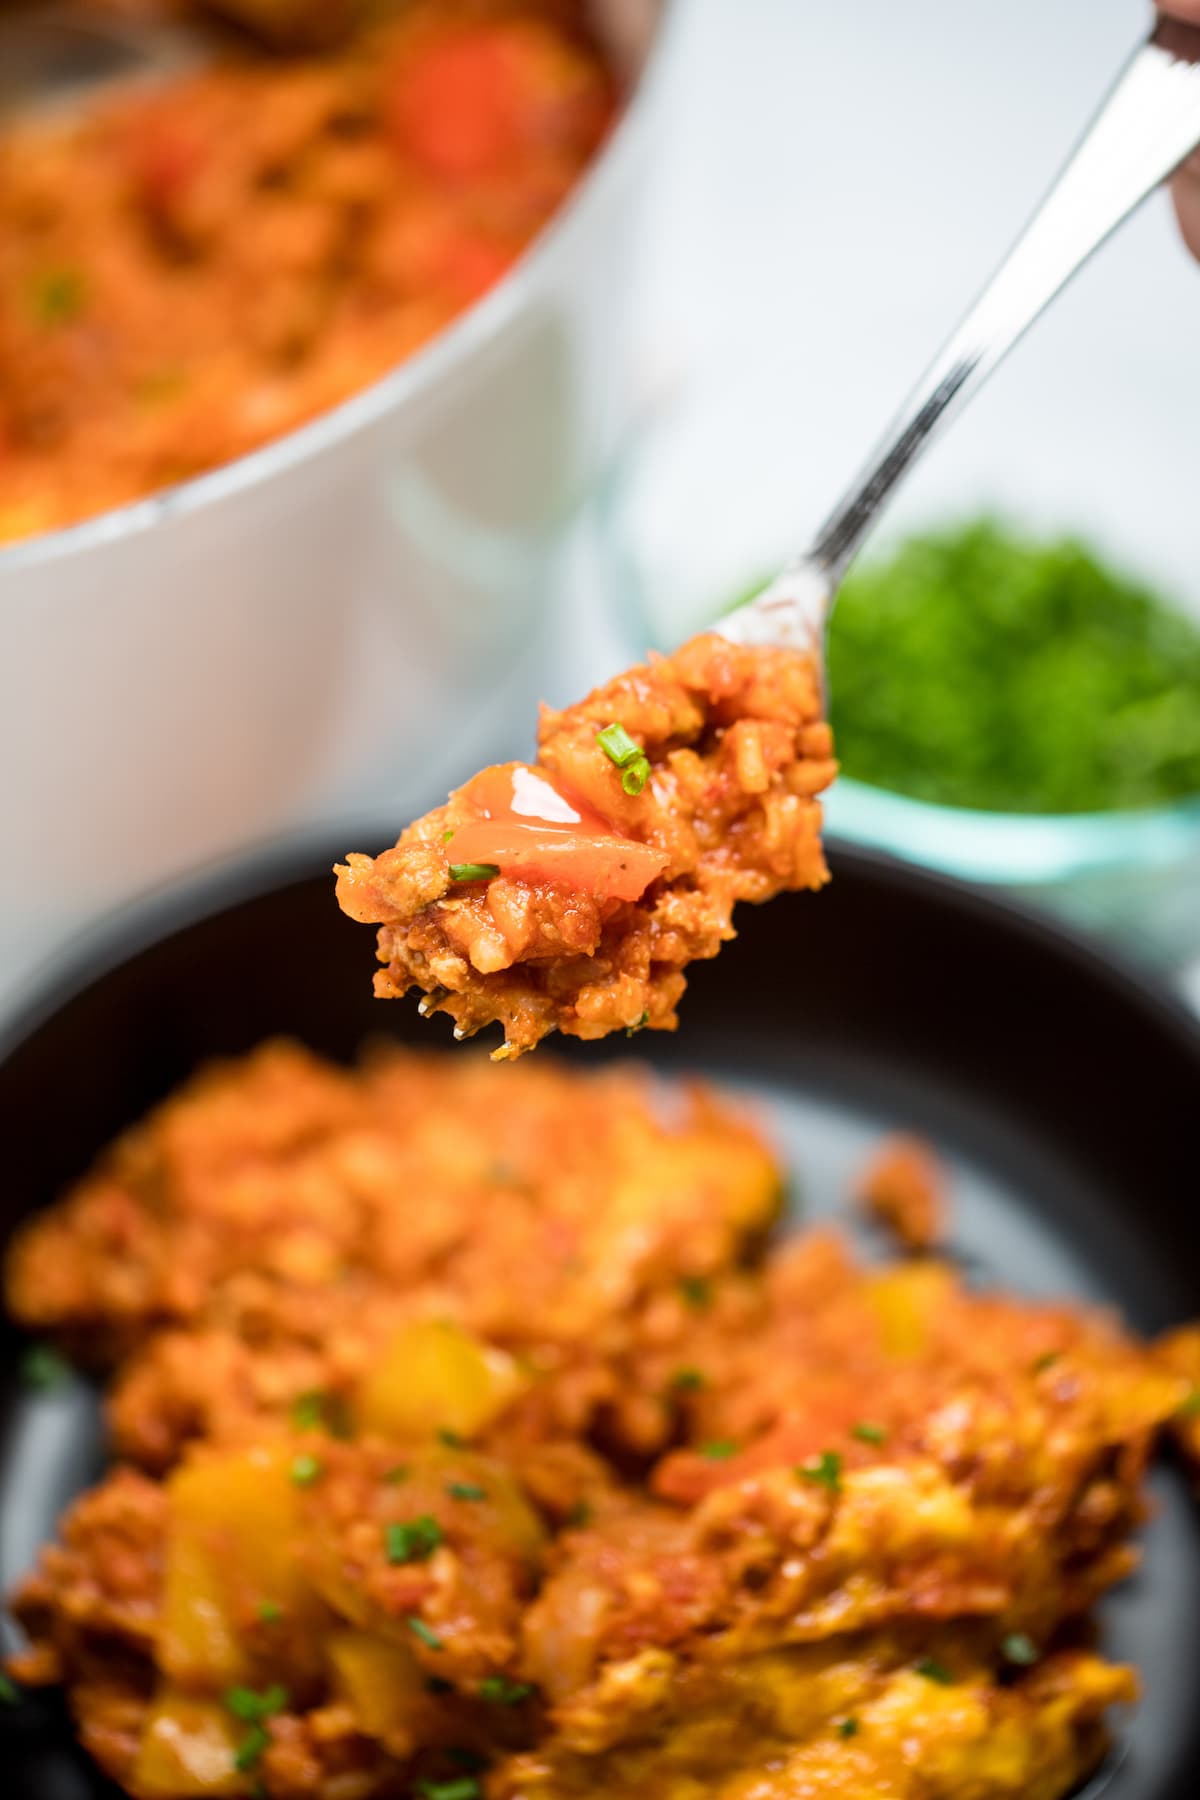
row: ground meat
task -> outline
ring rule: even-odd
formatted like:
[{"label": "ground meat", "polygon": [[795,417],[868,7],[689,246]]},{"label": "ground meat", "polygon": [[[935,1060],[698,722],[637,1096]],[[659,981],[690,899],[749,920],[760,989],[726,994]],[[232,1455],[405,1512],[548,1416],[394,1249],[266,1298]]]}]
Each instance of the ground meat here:
[{"label": "ground meat", "polygon": [[953,1265],[924,1257],[866,1267],[834,1231],[765,1243],[779,1182],[773,1157],[743,1118],[699,1089],[651,1087],[642,1073],[569,1074],[548,1059],[500,1071],[475,1058],[384,1055],[350,1074],[279,1044],[204,1075],[121,1141],[94,1175],[17,1242],[8,1279],[25,1316],[117,1358],[113,1417],[120,1443],[157,1475],[118,1468],[74,1506],[12,1603],[29,1643],[9,1667],[22,1682],[63,1686],[88,1753],[137,1800],[398,1800],[438,1792],[478,1800],[856,1799],[869,1791],[909,1800],[1060,1800],[1103,1754],[1106,1710],[1134,1695],[1132,1675],[1080,1650],[1094,1603],[1134,1567],[1148,1459],[1163,1428],[1189,1428],[1198,1371],[1194,1327],[1145,1347],[1104,1314],[965,1288]]},{"label": "ground meat", "polygon": [[[821,717],[821,681],[811,656],[797,651],[745,648],[706,633],[672,656],[631,670],[563,712],[542,711],[536,769],[513,765],[486,772],[405,831],[395,848],[375,858],[353,853],[338,871],[338,903],[357,921],[380,925],[376,993],[388,999],[423,989],[423,1013],[448,1012],[460,1038],[498,1020],[506,1032],[499,1058],[520,1055],[552,1030],[591,1040],[621,1029],[674,1029],[688,962],[713,956],[734,933],[732,915],[737,901],[764,901],[786,889],[817,888],[828,878],[820,843],[820,794],[835,774],[829,729]],[[625,734],[612,741],[623,766],[605,749],[602,736],[615,724]],[[495,796],[511,790],[504,818]]]},{"label": "ground meat", "polygon": [[931,1147],[918,1137],[896,1136],[882,1144],[858,1179],[858,1198],[866,1212],[906,1249],[919,1251],[931,1249],[943,1236],[946,1211],[946,1181],[940,1162]]},{"label": "ground meat", "polygon": [[[77,113],[5,124],[0,147],[0,542],[73,522],[245,454],[307,421],[393,369],[501,279],[559,206],[606,135],[615,111],[615,84],[586,30],[581,7],[556,0],[411,0],[377,7],[343,49],[285,60],[230,37],[223,57],[197,73],[108,96]],[[219,0],[272,37],[294,24],[345,22],[348,0]],[[141,0],[140,12],[170,13],[170,0]]]},{"label": "ground meat", "polygon": [[8,1303],[18,1321],[112,1360],[140,1348],[165,1327],[198,1331],[194,1340],[158,1336],[143,1366],[127,1367],[117,1412],[128,1447],[158,1464],[180,1433],[214,1415],[279,1410],[309,1388],[348,1391],[413,1311],[453,1317],[491,1341],[556,1364],[556,1352],[620,1343],[649,1299],[736,1263],[770,1226],[782,1192],[778,1165],[749,1120],[697,1083],[669,1088],[627,1068],[580,1076],[550,1062],[499,1072],[477,1058],[378,1053],[355,1074],[328,1065],[296,1046],[278,1044],[203,1073],[123,1138],[61,1205],[34,1220],[10,1248],[6,1274]]}]

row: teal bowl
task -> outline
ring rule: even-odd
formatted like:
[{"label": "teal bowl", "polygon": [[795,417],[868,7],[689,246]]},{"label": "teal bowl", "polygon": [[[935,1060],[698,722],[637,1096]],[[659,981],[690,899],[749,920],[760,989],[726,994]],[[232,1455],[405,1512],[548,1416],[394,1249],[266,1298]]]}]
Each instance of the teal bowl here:
[{"label": "teal bowl", "polygon": [[840,840],[885,852],[906,862],[1007,891],[1047,907],[1077,925],[1115,937],[1129,953],[1164,967],[1179,966],[1200,954],[1200,795],[1167,806],[1118,812],[1059,815],[1030,815],[990,812],[934,804],[870,786],[842,776],[825,799],[828,830]]}]

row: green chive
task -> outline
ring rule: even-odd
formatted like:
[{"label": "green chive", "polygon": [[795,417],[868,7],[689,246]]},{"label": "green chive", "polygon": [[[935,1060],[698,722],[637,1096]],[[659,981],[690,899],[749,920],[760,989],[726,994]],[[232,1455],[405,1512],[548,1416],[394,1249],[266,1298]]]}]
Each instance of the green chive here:
[{"label": "green chive", "polygon": [[624,768],[644,755],[642,748],[630,735],[619,722],[614,722],[596,733],[596,742],[612,762],[619,768]]},{"label": "green chive", "polygon": [[626,1036],[631,1037],[640,1031],[648,1024],[650,1016],[649,1009],[644,1009],[638,1020],[633,1024],[626,1028]]},{"label": "green chive", "polygon": [[480,880],[489,880],[499,875],[500,870],[498,865],[491,863],[452,863],[449,867],[451,882],[470,882]]},{"label": "green chive", "polygon": [[580,1528],[585,1527],[591,1522],[593,1515],[593,1508],[588,1501],[581,1499],[573,1505],[566,1517],[565,1523],[570,1528]]},{"label": "green chive", "polygon": [[0,1704],[11,1706],[19,1704],[22,1696],[16,1683],[6,1674],[0,1672]]},{"label": "green chive", "polygon": [[450,842],[455,834],[454,828],[446,828],[442,834],[442,843]]},{"label": "green chive", "polygon": [[838,1452],[827,1450],[809,1461],[796,1467],[795,1473],[802,1479],[824,1486],[832,1493],[840,1492],[842,1459]]},{"label": "green chive", "polygon": [[643,792],[651,772],[651,766],[648,759],[643,754],[622,771],[621,783],[624,794],[635,798]]},{"label": "green chive", "polygon": [[850,1435],[858,1440],[878,1447],[887,1441],[888,1433],[884,1426],[870,1421],[860,1421],[852,1426]]},{"label": "green chive", "polygon": [[235,1750],[234,1761],[235,1768],[238,1772],[245,1773],[256,1767],[271,1741],[269,1732],[260,1724],[254,1724]]},{"label": "green chive", "polygon": [[448,1428],[443,1428],[438,1431],[438,1439],[444,1446],[454,1449],[467,1449],[467,1440],[460,1434]]},{"label": "green chive", "polygon": [[1176,1411],[1176,1417],[1187,1419],[1200,1417],[1200,1388],[1194,1388]]},{"label": "green chive", "polygon": [[697,1391],[705,1386],[705,1377],[701,1371],[694,1368],[686,1367],[676,1370],[670,1380],[670,1387],[677,1392]]},{"label": "green chive", "polygon": [[715,1461],[727,1460],[737,1455],[739,1447],[734,1440],[715,1440],[700,1446],[700,1454],[708,1460]]},{"label": "green chive", "polygon": [[1040,1373],[1050,1368],[1061,1359],[1061,1351],[1051,1350],[1037,1357],[1032,1365],[1034,1373]]},{"label": "green chive", "polygon": [[710,1281],[705,1277],[696,1275],[689,1275],[680,1278],[678,1284],[681,1295],[687,1304],[695,1310],[704,1310],[711,1304],[712,1294]]},{"label": "green chive", "polygon": [[439,1782],[426,1779],[418,1781],[416,1791],[425,1800],[481,1800],[483,1790],[475,1776],[461,1776],[445,1782]]},{"label": "green chive", "polygon": [[534,1688],[528,1683],[516,1682],[503,1675],[494,1675],[483,1678],[478,1689],[480,1698],[487,1702],[504,1706],[512,1706],[520,1704],[532,1694]]},{"label": "green chive", "polygon": [[382,1479],[389,1484],[400,1484],[408,1478],[410,1471],[409,1465],[397,1464],[385,1471]]},{"label": "green chive", "polygon": [[423,1620],[416,1616],[411,1615],[406,1618],[406,1623],[411,1632],[429,1649],[435,1651],[440,1651],[444,1649],[444,1645],[442,1641]]},{"label": "green chive", "polygon": [[320,1391],[313,1390],[300,1395],[293,1401],[290,1411],[291,1423],[296,1430],[307,1430],[321,1427],[325,1422],[325,1409],[328,1395]]},{"label": "green chive", "polygon": [[856,1717],[850,1716],[841,1720],[836,1728],[840,1738],[847,1739],[857,1735],[859,1728],[859,1723]]},{"label": "green chive", "polygon": [[915,1672],[929,1681],[942,1685],[954,1685],[954,1674],[936,1657],[928,1656],[919,1660],[914,1666]]},{"label": "green chive", "polygon": [[262,1622],[270,1624],[278,1623],[283,1617],[283,1608],[276,1602],[267,1600],[259,1603],[257,1610],[258,1617]]},{"label": "green chive", "polygon": [[1034,1665],[1039,1659],[1038,1648],[1026,1633],[1012,1633],[1003,1639],[1001,1645],[1002,1654],[1007,1661],[1017,1666],[1026,1667]]},{"label": "green chive", "polygon": [[387,1558],[390,1564],[404,1564],[427,1560],[444,1541],[444,1534],[438,1521],[426,1513],[410,1521],[389,1523],[385,1527],[385,1539]]},{"label": "green chive", "polygon": [[307,1452],[293,1458],[290,1469],[290,1479],[296,1486],[308,1486],[313,1484],[320,1476],[323,1471],[323,1465],[317,1457]]},{"label": "green chive", "polygon": [[69,1378],[71,1372],[70,1365],[52,1345],[34,1344],[28,1348],[22,1358],[20,1367],[21,1379],[26,1386],[37,1391],[48,1392],[60,1386]]},{"label": "green chive", "polygon": [[453,1498],[460,1501],[475,1502],[484,1501],[487,1497],[486,1490],[475,1484],[467,1482],[452,1481],[447,1484],[447,1493]]},{"label": "green chive", "polygon": [[45,272],[34,282],[33,303],[38,319],[45,325],[58,325],[70,323],[78,316],[83,307],[86,291],[85,279],[79,271],[68,269],[60,269]]},{"label": "green chive", "polygon": [[288,1691],[282,1684],[273,1684],[260,1693],[246,1687],[236,1687],[227,1691],[224,1697],[225,1707],[233,1716],[246,1723],[258,1723],[285,1710],[289,1699]]}]

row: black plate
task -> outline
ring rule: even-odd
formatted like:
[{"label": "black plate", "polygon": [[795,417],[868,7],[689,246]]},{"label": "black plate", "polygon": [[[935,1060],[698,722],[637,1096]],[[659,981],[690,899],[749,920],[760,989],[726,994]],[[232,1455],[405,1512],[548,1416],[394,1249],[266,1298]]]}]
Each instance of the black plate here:
[{"label": "black plate", "polygon": [[[832,1212],[867,1147],[882,1130],[900,1125],[931,1134],[948,1154],[956,1179],[956,1247],[974,1278],[1035,1293],[1064,1292],[1114,1303],[1140,1330],[1155,1331],[1200,1309],[1200,1245],[1193,1223],[1200,1088],[1200,1032],[1181,1007],[1103,954],[1030,917],[957,886],[860,853],[835,852],[832,889],[744,911],[738,943],[693,973],[679,1036],[554,1048],[580,1062],[630,1051],[667,1067],[694,1067],[757,1096],[790,1157],[804,1214]],[[420,1022],[413,1006],[371,1000],[372,936],[338,915],[327,870],[334,856],[307,846],[227,871],[145,909],[42,995],[0,1044],[0,1134],[5,1170],[0,1225],[5,1230],[83,1171],[96,1151],[207,1057],[247,1049],[265,1036],[287,1032],[338,1058],[381,1031],[432,1046],[448,1043],[448,1021]],[[1144,1569],[1105,1609],[1107,1647],[1141,1667],[1147,1698],[1121,1727],[1117,1753],[1089,1788],[1118,1800],[1185,1800],[1199,1792],[1200,1535],[1181,1475],[1160,1470]],[[0,1476],[0,1558],[9,1583],[70,1493],[98,1466],[94,1401],[82,1387],[33,1401],[19,1389],[13,1332],[4,1326]],[[70,1747],[69,1733],[53,1709],[23,1705],[0,1720],[0,1792],[27,1800],[91,1800],[106,1790]]]}]

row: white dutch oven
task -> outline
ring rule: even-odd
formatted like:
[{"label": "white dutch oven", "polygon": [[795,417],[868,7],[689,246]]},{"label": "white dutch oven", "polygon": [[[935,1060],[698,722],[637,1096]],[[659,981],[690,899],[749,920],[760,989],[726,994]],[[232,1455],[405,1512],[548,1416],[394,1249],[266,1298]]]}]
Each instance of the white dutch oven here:
[{"label": "white dutch oven", "polygon": [[621,426],[627,403],[623,316],[637,190],[645,173],[650,62],[657,60],[667,0],[600,7],[600,25],[618,39],[634,87],[621,125],[563,210],[516,268],[492,293],[398,371],[307,427],[231,465],[145,501],[0,552],[0,998],[43,953],[103,910],[208,858],[277,832],[387,804],[395,816],[517,733],[529,737],[561,529]]}]

